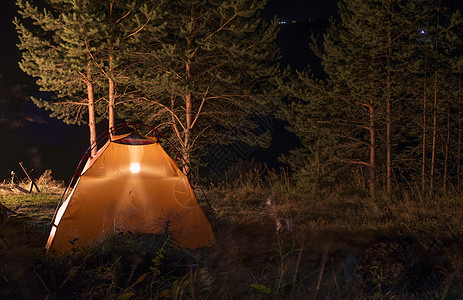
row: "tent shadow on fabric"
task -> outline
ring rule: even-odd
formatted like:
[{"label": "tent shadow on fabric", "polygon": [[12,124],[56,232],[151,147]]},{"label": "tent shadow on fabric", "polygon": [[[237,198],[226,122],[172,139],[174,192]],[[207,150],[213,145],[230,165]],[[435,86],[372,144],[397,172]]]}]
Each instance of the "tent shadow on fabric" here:
[{"label": "tent shadow on fabric", "polygon": [[134,131],[126,134],[111,136],[107,143],[99,150],[95,156],[88,159],[73,189],[56,213],[46,247],[47,251],[52,250],[64,252],[75,246],[85,246],[100,239],[102,236],[116,232],[163,234],[167,227],[173,240],[183,247],[193,249],[212,245],[216,242],[211,226],[196,198],[187,176],[180,170],[177,164],[164,150],[156,138],[144,136]]}]

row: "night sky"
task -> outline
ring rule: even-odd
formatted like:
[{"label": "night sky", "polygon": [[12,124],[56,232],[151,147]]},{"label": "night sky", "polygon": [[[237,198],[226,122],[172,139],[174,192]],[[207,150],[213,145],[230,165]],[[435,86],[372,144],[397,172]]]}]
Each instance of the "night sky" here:
[{"label": "night sky", "polygon": [[3,0],[0,5],[0,39],[2,42],[0,48],[0,76],[2,76],[6,84],[20,83],[25,79],[27,75],[23,75],[21,70],[19,69],[18,62],[20,56],[16,46],[16,32],[12,23],[15,13],[16,8],[14,4],[15,0]]},{"label": "night sky", "polygon": [[267,6],[263,14],[266,19],[276,14],[281,21],[302,21],[311,19],[313,20],[318,19],[329,18],[337,13],[337,0],[267,0]]},{"label": "night sky", "polygon": [[[17,63],[20,57],[16,47],[16,33],[12,21],[16,13],[15,0],[2,0],[0,4],[0,40],[2,41],[0,49],[0,74],[3,78],[6,84],[22,83],[25,81],[31,81],[31,79],[20,70]],[[268,0],[267,6],[262,15],[266,19],[271,19],[274,15],[278,16],[281,21],[301,21],[327,18],[336,14],[337,8],[337,0]]]}]

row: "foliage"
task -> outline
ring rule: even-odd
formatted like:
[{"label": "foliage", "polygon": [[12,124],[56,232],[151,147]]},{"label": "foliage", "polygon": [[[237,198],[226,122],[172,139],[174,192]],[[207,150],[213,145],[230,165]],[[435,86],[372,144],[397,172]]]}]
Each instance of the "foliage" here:
[{"label": "foliage", "polygon": [[[92,1],[56,0],[48,1],[44,4],[36,1],[17,0],[18,11],[21,17],[14,20],[20,42],[18,46],[22,53],[20,66],[23,71],[37,79],[37,84],[42,91],[50,92],[42,99],[32,98],[36,105],[51,111],[51,116],[61,119],[66,123],[77,124],[88,123],[90,134],[90,145],[97,139],[96,123],[104,118],[108,118],[110,127],[115,126],[116,105],[124,101],[130,80],[127,61],[124,56],[133,48],[126,40],[142,29],[135,26],[145,18],[149,21],[157,18],[157,5],[148,1]],[[93,147],[92,155],[96,154],[97,147]]]},{"label": "foliage", "polygon": [[445,189],[460,181],[461,165],[459,157],[461,142],[460,125],[461,71],[459,62],[461,58],[460,27],[463,20],[459,12],[447,9],[443,1],[392,1],[382,0],[372,1],[354,0],[342,2],[339,7],[340,19],[332,21],[321,46],[314,43],[312,49],[321,59],[327,79],[317,79],[309,72],[298,72],[281,81],[280,86],[289,97],[289,103],[281,108],[280,115],[289,122],[289,129],[297,134],[301,141],[302,149],[295,150],[285,160],[301,174],[306,174],[307,180],[334,179],[342,180],[356,168],[362,173],[369,184],[370,193],[374,196],[376,187],[384,187],[390,195],[393,191],[392,181],[396,189],[410,179],[420,180],[422,192],[434,193],[439,188]]},{"label": "foliage", "polygon": [[263,146],[269,144],[269,134],[258,136],[253,130],[258,125],[253,116],[267,114],[276,96],[273,82],[279,71],[277,61],[279,54],[275,42],[278,27],[277,19],[268,24],[258,17],[266,1],[250,0],[216,1],[181,1],[169,1],[165,8],[163,18],[165,25],[162,30],[149,24],[139,34],[134,36],[132,43],[139,47],[139,51],[133,53],[133,62],[140,64],[134,79],[139,95],[129,107],[129,118],[139,120],[144,123],[157,124],[177,146],[189,161],[189,155],[200,155],[204,153],[206,145],[218,143],[231,143],[236,140]]},{"label": "foliage", "polygon": [[54,101],[35,99],[36,104],[52,111],[52,116],[61,118],[67,123],[78,123],[85,122],[84,116],[88,103],[86,90],[87,70],[94,72],[95,66],[88,54],[88,50],[85,41],[90,42],[95,40],[95,31],[85,30],[91,20],[86,20],[84,16],[72,13],[73,4],[69,1],[60,1],[50,2],[51,8],[42,10],[28,1],[18,0],[17,4],[21,18],[16,18],[14,22],[20,39],[18,46],[22,53],[22,60],[19,65],[26,73],[34,77],[38,78],[37,83],[43,91],[54,92]]},{"label": "foliage", "polygon": [[73,1],[69,0],[49,1],[42,12],[32,1],[16,0],[21,17],[15,20],[22,52],[21,68],[30,75],[38,78],[37,84],[44,90],[55,94],[53,99],[34,99],[35,103],[52,111],[51,115],[60,118],[69,123],[85,123],[87,118],[91,132],[91,143],[96,137],[94,123],[107,116],[110,126],[114,124],[114,116],[160,127],[182,151],[188,162],[190,153],[203,154],[206,146],[217,142],[228,143],[238,140],[252,144],[264,146],[269,144],[269,132],[259,136],[254,129],[258,126],[254,116],[268,114],[276,97],[274,81],[279,72],[278,60],[279,52],[275,43],[278,27],[276,18],[269,25],[258,16],[266,1],[254,0],[210,1],[115,1]]}]

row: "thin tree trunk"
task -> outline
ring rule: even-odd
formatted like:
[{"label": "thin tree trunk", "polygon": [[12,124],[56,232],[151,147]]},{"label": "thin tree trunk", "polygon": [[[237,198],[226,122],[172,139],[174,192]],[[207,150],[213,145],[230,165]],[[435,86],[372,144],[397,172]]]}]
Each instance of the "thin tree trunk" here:
[{"label": "thin tree trunk", "polygon": [[450,107],[448,107],[447,110],[447,134],[445,147],[444,158],[444,181],[443,185],[444,191],[445,193],[447,191],[448,177],[448,158],[449,154],[450,136],[451,127],[450,124]]},{"label": "thin tree trunk", "polygon": [[[182,155],[183,155],[187,165],[184,165],[183,170],[185,174],[189,174],[190,170],[191,156],[190,157],[191,145],[192,115],[192,96],[190,92],[185,95],[185,116],[184,139],[184,144],[183,151]],[[186,78],[189,79],[190,77],[190,67],[189,63],[186,63]],[[188,48],[190,48],[191,44],[190,40],[187,39]]]},{"label": "thin tree trunk", "polygon": [[422,160],[421,164],[422,168],[421,172],[422,180],[422,184],[421,191],[423,196],[426,195],[427,187],[426,173],[427,153],[427,148],[428,136],[427,134],[428,128],[427,124],[428,120],[427,116],[428,112],[428,76],[427,78],[428,72],[428,62],[429,48],[427,44],[425,44],[424,68],[423,94],[423,112],[422,135]]},{"label": "thin tree trunk", "polygon": [[461,96],[462,98],[461,89],[461,85],[462,83],[460,78],[459,82],[458,97],[458,129],[457,158],[457,189],[459,193],[460,191],[461,177],[461,149],[462,145],[461,140],[462,134],[461,129],[462,131],[461,116]]},{"label": "thin tree trunk", "polygon": [[[188,92],[185,96],[185,125],[183,128],[183,145],[182,154],[184,158],[186,163],[183,167],[183,172],[188,175],[190,172],[192,143],[191,132],[193,124],[192,121],[192,101],[193,101],[191,92]],[[188,63],[188,59],[185,64],[185,77],[187,81],[191,78],[191,71],[189,61]],[[188,50],[192,48],[192,39],[188,36],[186,39],[187,44],[186,47]],[[190,13],[191,21],[194,22],[193,16],[193,12]]]},{"label": "thin tree trunk", "polygon": [[189,171],[190,159],[190,150],[191,136],[192,106],[192,102],[191,93],[188,93],[185,97],[186,122],[186,125],[184,129],[184,143],[183,152],[182,154],[187,164],[187,165],[184,166],[183,170],[185,174],[188,174],[190,170]]},{"label": "thin tree trunk", "polygon": [[422,194],[424,195],[426,191],[426,153],[427,147],[426,149],[427,135],[427,99],[427,83],[426,68],[425,71],[424,86],[423,93],[424,91],[423,102],[423,115],[422,136]]},{"label": "thin tree trunk", "polygon": [[[92,82],[91,73],[91,69],[87,69],[87,78],[86,83],[87,87],[88,107],[89,119],[88,123],[90,135],[90,145],[93,145],[96,140],[96,128],[95,113],[94,90]],[[91,155],[92,157],[96,155],[97,149],[97,145],[95,144],[94,146],[91,151]]]},{"label": "thin tree trunk", "polygon": [[[114,133],[113,127],[115,126],[114,111],[115,113],[115,84],[113,78],[113,66],[114,58],[112,53],[113,49],[112,45],[110,45],[109,50],[109,63],[108,86],[108,122],[109,132],[112,137]],[[116,0],[110,0],[109,7],[109,12],[112,20],[113,7]],[[113,27],[112,28],[112,32],[116,23],[112,23]]]},{"label": "thin tree trunk", "polygon": [[112,129],[115,125],[115,119],[114,115],[115,109],[115,83],[114,83],[112,71],[113,57],[111,54],[109,57],[109,74],[108,78],[109,90],[108,117],[108,123],[110,130],[110,134],[113,135],[114,133]]},{"label": "thin tree trunk", "polygon": [[389,26],[388,33],[388,45],[387,68],[387,85],[386,122],[386,154],[387,172],[387,176],[386,180],[387,184],[387,193],[389,197],[392,192],[392,131],[392,117],[391,88],[392,88],[391,83],[391,70],[390,70],[392,62],[391,63],[392,53],[392,38]]},{"label": "thin tree trunk", "polygon": [[433,130],[431,156],[431,164],[430,179],[429,192],[431,196],[433,193],[434,188],[435,172],[436,157],[437,131],[437,69],[434,75],[434,93],[433,114]]},{"label": "thin tree trunk", "polygon": [[387,104],[387,122],[386,127],[387,133],[386,142],[386,146],[387,158],[386,156],[387,164],[387,194],[390,196],[392,192],[392,173],[393,175],[392,168],[392,139],[391,118],[391,104],[390,95],[388,95]]},{"label": "thin tree trunk", "polygon": [[369,187],[370,195],[373,196],[375,195],[376,175],[376,142],[375,119],[375,113],[372,100],[369,104],[370,116],[370,129],[369,127],[370,135],[370,151],[369,174]]},{"label": "thin tree trunk", "polygon": [[[436,146],[437,142],[437,119],[438,121],[437,112],[437,99],[438,77],[437,79],[438,73],[438,39],[434,43],[434,57],[436,61],[434,68],[434,82],[433,86],[434,90],[433,109],[433,129],[431,161],[430,182],[429,190],[429,194],[432,195],[434,191],[435,179],[436,152],[437,152]],[[439,15],[440,7],[437,7],[436,24],[436,31],[438,30],[439,20]]]}]

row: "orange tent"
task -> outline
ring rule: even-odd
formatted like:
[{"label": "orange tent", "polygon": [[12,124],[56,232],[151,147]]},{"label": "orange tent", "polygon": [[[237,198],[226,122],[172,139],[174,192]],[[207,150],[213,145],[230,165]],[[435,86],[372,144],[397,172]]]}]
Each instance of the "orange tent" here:
[{"label": "orange tent", "polygon": [[173,239],[183,247],[192,249],[210,245],[215,242],[211,226],[198,203],[187,178],[179,169],[176,162],[170,158],[155,138],[143,136],[134,132],[124,135],[113,136],[97,153],[95,157],[89,158],[73,190],[58,211],[46,246],[47,250],[67,251],[74,245],[85,246],[105,235],[117,232],[148,233],[161,234],[168,230]]}]

